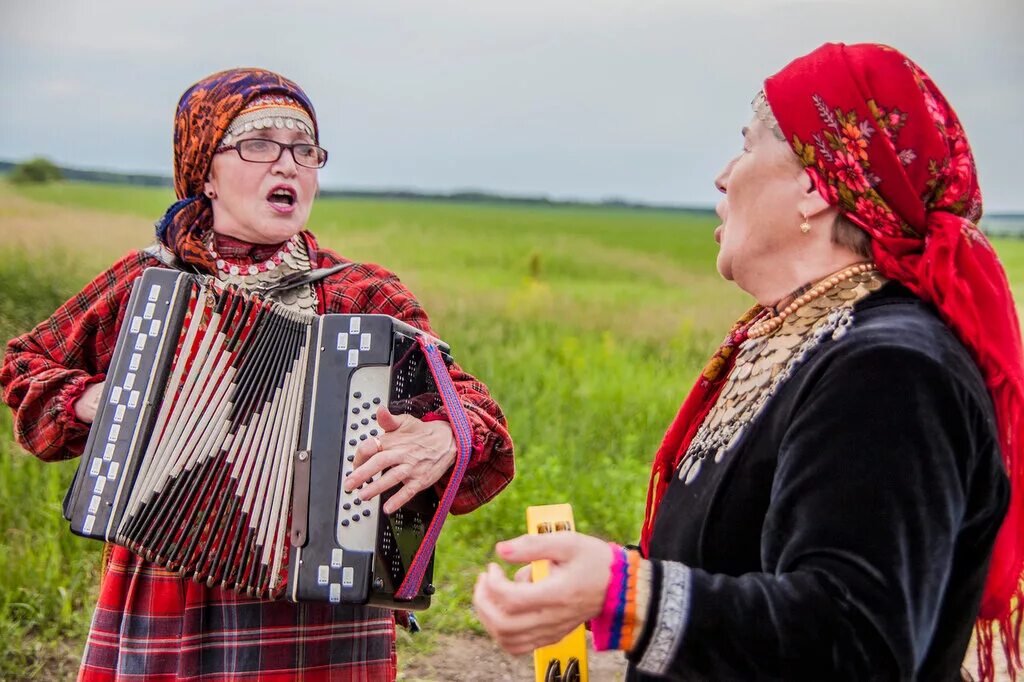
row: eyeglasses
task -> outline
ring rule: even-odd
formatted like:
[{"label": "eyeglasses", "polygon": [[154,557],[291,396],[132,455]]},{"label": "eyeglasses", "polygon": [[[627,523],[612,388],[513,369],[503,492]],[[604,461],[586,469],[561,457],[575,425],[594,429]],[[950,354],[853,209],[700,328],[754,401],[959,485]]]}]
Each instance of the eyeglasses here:
[{"label": "eyeglasses", "polygon": [[235,145],[220,146],[215,153],[231,150],[235,150],[243,161],[259,163],[273,163],[279,160],[284,150],[289,149],[296,164],[309,168],[323,168],[327,161],[328,152],[323,148],[313,144],[305,143],[285,144],[272,140],[260,138],[251,138],[238,141]]}]

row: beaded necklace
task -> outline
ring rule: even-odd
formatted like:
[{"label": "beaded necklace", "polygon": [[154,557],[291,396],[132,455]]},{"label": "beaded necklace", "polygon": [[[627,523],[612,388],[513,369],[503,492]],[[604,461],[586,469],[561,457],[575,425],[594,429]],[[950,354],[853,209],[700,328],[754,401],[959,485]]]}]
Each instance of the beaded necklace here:
[{"label": "beaded necklace", "polygon": [[211,242],[208,248],[216,263],[218,269],[225,274],[234,275],[254,275],[276,269],[280,265],[287,255],[294,251],[298,243],[299,235],[295,235],[285,243],[279,251],[272,257],[261,263],[248,264],[232,262],[220,256]]},{"label": "beaded necklace", "polygon": [[834,288],[840,283],[852,277],[875,269],[876,265],[872,262],[856,263],[821,280],[804,293],[795,299],[778,314],[756,322],[748,329],[747,338],[756,338],[770,334],[780,327],[790,315],[800,308]]},{"label": "beaded necklace", "polygon": [[[300,234],[295,236],[280,249],[275,256],[261,263],[253,264],[237,259],[230,261],[217,256],[211,234],[207,247],[218,261],[223,260],[227,268],[218,262],[217,279],[226,284],[233,284],[249,290],[255,290],[265,285],[271,285],[292,274],[309,271],[312,267],[309,254]],[[291,309],[312,312],[317,312],[317,298],[315,285],[301,285],[272,293],[268,297]]]},{"label": "beaded necklace", "polygon": [[737,444],[749,425],[756,420],[775,393],[801,366],[809,354],[822,343],[841,341],[854,322],[853,310],[856,303],[882,287],[886,281],[870,264],[858,264],[828,277],[801,296],[777,316],[753,325],[767,327],[756,334],[750,334],[741,344],[733,367],[714,405],[698,429],[679,466],[678,477],[689,486],[709,461],[717,463]]}]

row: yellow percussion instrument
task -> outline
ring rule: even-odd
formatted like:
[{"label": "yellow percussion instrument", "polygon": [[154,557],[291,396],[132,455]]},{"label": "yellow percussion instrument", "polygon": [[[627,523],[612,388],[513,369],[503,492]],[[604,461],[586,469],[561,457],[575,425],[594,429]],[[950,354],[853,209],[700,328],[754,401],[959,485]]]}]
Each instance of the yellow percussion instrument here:
[{"label": "yellow percussion instrument", "polygon": [[[539,648],[534,651],[535,676],[536,682],[588,682],[585,630],[582,624],[557,643]],[[532,506],[526,509],[528,533],[532,535],[536,534],[575,530],[571,505],[567,504]],[[545,560],[531,562],[532,580],[536,582],[547,577],[549,573],[549,562]]]}]

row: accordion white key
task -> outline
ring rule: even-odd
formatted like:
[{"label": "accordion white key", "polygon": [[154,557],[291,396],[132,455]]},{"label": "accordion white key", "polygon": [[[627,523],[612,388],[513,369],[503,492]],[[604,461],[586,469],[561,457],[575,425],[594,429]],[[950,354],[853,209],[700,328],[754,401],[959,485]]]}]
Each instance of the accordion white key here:
[{"label": "accordion white key", "polygon": [[[404,609],[426,609],[432,593],[433,546],[468,460],[471,436],[467,419],[447,372],[448,348],[409,325],[385,315],[304,315],[209,278],[151,267],[134,283],[97,414],[63,511],[74,533],[120,544],[166,568],[201,581],[266,598],[380,605]],[[378,435],[376,411],[382,405],[394,412],[420,416],[443,405],[447,407],[460,452],[451,482],[441,498],[431,489],[423,492],[392,515],[383,514],[380,507],[391,491],[366,502],[341,488],[360,442]]]}]

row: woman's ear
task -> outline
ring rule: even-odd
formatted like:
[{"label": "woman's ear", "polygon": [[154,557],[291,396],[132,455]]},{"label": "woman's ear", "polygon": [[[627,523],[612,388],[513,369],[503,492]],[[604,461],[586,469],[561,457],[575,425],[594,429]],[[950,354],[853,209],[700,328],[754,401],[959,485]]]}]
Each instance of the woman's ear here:
[{"label": "woman's ear", "polygon": [[798,180],[801,184],[803,191],[802,197],[799,203],[798,210],[805,218],[811,218],[821,214],[829,210],[831,206],[828,201],[818,190],[816,184],[809,173],[802,168]]},{"label": "woman's ear", "polygon": [[203,191],[206,196],[211,200],[216,198],[217,194],[214,182],[212,178],[212,171],[211,174],[204,183],[204,187]]}]

